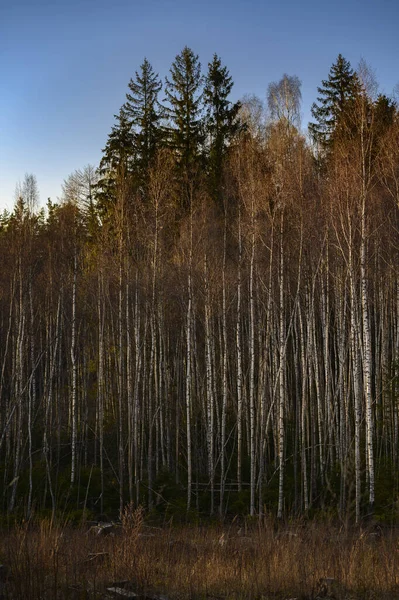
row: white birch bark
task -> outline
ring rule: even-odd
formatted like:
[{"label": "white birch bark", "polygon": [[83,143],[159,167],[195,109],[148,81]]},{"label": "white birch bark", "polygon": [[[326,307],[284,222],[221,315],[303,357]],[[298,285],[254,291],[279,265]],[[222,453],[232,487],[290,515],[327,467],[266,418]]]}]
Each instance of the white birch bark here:
[{"label": "white birch bark", "polygon": [[214,481],[215,477],[214,454],[214,407],[212,355],[212,337],[211,314],[211,309],[209,283],[208,275],[207,258],[205,253],[204,266],[205,292],[205,350],[206,372],[207,428],[208,462],[208,472],[210,484],[211,503],[210,504],[210,514],[214,514]]},{"label": "white birch bark", "polygon": [[372,358],[371,337],[369,315],[369,302],[367,272],[367,236],[366,213],[366,199],[364,194],[362,201],[361,230],[360,263],[361,283],[361,296],[363,340],[363,369],[364,389],[366,404],[366,436],[368,465],[369,503],[371,513],[374,509],[375,495],[374,451],[374,434],[372,378]]},{"label": "white birch bark", "polygon": [[124,461],[123,422],[124,418],[123,414],[124,398],[124,330],[123,291],[124,286],[123,251],[123,205],[122,212],[120,225],[119,240],[119,263],[118,298],[118,404],[118,468],[119,490],[119,510],[121,515],[123,511],[124,501],[123,495],[124,485]]},{"label": "white birch bark", "polygon": [[285,440],[284,419],[285,401],[286,403],[285,392],[285,368],[286,358],[285,347],[286,343],[285,336],[284,286],[284,248],[283,244],[284,222],[284,209],[282,209],[280,220],[280,246],[279,279],[279,289],[280,293],[279,300],[279,354],[280,358],[279,371],[279,395],[278,418],[278,428],[279,468],[279,484],[277,517],[281,519],[283,514],[284,492],[284,446]]},{"label": "white birch bark", "polygon": [[255,319],[254,292],[254,276],[255,254],[255,222],[254,207],[252,207],[251,223],[252,227],[251,236],[250,262],[249,285],[249,357],[250,361],[249,366],[249,401],[250,441],[250,515],[253,516],[255,512],[256,476],[256,438],[255,395]]},{"label": "white birch bark", "polygon": [[186,363],[185,386],[186,418],[187,450],[187,512],[191,509],[192,487],[192,452],[191,429],[192,378],[192,272],[193,250],[193,214],[192,199],[191,197],[190,208],[190,229],[189,252],[189,261],[187,287],[187,297],[186,330]]},{"label": "white birch bark", "polygon": [[100,511],[103,515],[104,497],[104,394],[105,388],[104,371],[104,289],[103,274],[101,268],[98,275],[98,290],[97,309],[98,331],[98,372],[97,395],[98,411],[97,415],[98,421],[99,450],[100,484]]},{"label": "white birch bark", "polygon": [[241,332],[242,312],[242,297],[242,247],[241,214],[241,203],[239,198],[238,203],[238,262],[237,285],[237,305],[236,328],[236,344],[237,366],[237,475],[238,491],[242,491],[242,434],[242,416],[243,394],[243,379],[242,356],[242,336]]},{"label": "white birch bark", "polygon": [[222,351],[223,355],[222,370],[222,404],[221,427],[221,438],[220,442],[221,446],[220,477],[220,491],[219,514],[222,518],[223,515],[223,506],[225,475],[225,455],[226,433],[227,394],[227,355],[228,351],[227,344],[227,317],[226,313],[227,309],[226,304],[226,245],[227,223],[227,214],[226,212],[224,222],[223,255],[222,278]]},{"label": "white birch bark", "polygon": [[76,242],[74,249],[73,266],[72,297],[71,339],[71,344],[70,351],[72,375],[71,394],[71,472],[70,483],[72,487],[75,483],[76,473],[77,449],[77,366],[76,343],[76,305],[77,271],[77,253]]}]

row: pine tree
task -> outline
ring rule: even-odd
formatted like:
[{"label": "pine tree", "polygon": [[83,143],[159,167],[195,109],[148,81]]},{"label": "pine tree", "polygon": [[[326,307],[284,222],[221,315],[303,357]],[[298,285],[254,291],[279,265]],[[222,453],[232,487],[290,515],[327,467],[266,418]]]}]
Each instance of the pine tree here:
[{"label": "pine tree", "polygon": [[336,62],[332,65],[327,80],[322,80],[322,87],[318,87],[318,92],[320,95],[317,100],[318,104],[314,102],[311,108],[311,113],[316,122],[309,123],[309,131],[311,136],[321,152],[326,152],[332,145],[337,133],[343,134],[350,125],[349,114],[350,116],[350,107],[353,106],[353,102],[360,90],[360,84],[356,72],[352,69],[349,61],[339,54]]},{"label": "pine tree", "polygon": [[214,53],[212,62],[208,64],[208,72],[205,83],[204,92],[204,98],[206,118],[206,124],[209,182],[212,195],[219,205],[221,204],[221,192],[223,160],[230,144],[241,128],[240,122],[237,115],[241,106],[239,102],[233,104],[228,98],[234,84],[226,66],[222,67],[221,59]]},{"label": "pine tree", "polygon": [[201,116],[201,106],[202,96],[201,89],[202,83],[201,66],[198,55],[194,54],[192,50],[186,46],[175,59],[170,70],[171,79],[166,78],[166,98],[170,105],[165,109],[165,113],[170,122],[170,126],[167,130],[168,140],[171,147],[176,153],[178,166],[184,181],[188,182],[199,165],[203,140],[203,124]]},{"label": "pine tree", "polygon": [[140,68],[140,72],[136,71],[135,80],[131,79],[128,86],[131,93],[126,94],[127,100],[123,106],[123,110],[131,126],[135,150],[135,171],[140,187],[146,187],[148,176],[148,171],[162,140],[161,120],[162,116],[162,108],[158,101],[158,95],[162,87],[158,74],[154,73],[153,69],[146,57]]}]

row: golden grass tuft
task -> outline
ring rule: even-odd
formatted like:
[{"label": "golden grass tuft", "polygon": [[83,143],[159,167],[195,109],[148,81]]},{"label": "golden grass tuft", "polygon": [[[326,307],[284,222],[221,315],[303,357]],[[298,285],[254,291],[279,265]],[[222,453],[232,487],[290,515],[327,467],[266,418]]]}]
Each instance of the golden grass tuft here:
[{"label": "golden grass tuft", "polygon": [[275,527],[271,522],[240,529],[234,524],[228,527],[217,526],[152,528],[145,525],[142,509],[129,506],[121,516],[121,526],[108,536],[94,535],[83,528],[75,529],[67,525],[60,527],[45,521],[36,526],[24,525],[2,534],[0,538],[0,561],[11,573],[3,592],[5,598],[22,599],[106,598],[106,588],[115,582],[126,582],[139,593],[161,593],[171,599],[183,600],[196,598],[235,599],[302,598],[312,600],[318,595],[322,580],[336,580],[334,596],[342,598],[399,598],[399,531],[374,532],[365,530],[353,530],[313,523]]}]

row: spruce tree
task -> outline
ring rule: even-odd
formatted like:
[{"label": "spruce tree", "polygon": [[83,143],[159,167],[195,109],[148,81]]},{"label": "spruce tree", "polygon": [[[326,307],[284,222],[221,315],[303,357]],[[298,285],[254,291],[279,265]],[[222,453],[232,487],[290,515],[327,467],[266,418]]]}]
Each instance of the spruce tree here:
[{"label": "spruce tree", "polygon": [[361,87],[356,72],[352,69],[349,61],[339,54],[336,62],[332,65],[327,80],[322,80],[322,87],[318,87],[318,92],[320,95],[317,99],[317,103],[313,103],[311,109],[311,113],[316,122],[309,123],[309,131],[320,152],[325,153],[333,144],[334,138],[337,133],[343,134],[346,128],[350,128],[350,108],[359,92]]},{"label": "spruce tree", "polygon": [[380,137],[385,134],[388,129],[392,126],[395,120],[397,113],[397,106],[395,102],[384,94],[379,94],[373,105],[374,110],[375,128],[376,134]]},{"label": "spruce tree", "polygon": [[239,102],[233,104],[229,99],[233,84],[232,78],[226,66],[222,66],[220,58],[215,53],[212,62],[208,64],[208,70],[204,90],[204,99],[206,119],[205,124],[209,179],[211,194],[220,206],[221,200],[221,192],[223,161],[229,146],[241,127],[238,117],[238,112],[241,106]]},{"label": "spruce tree", "polygon": [[111,206],[115,204],[121,184],[125,184],[132,174],[134,162],[134,139],[131,129],[130,122],[125,111],[121,108],[119,114],[115,116],[117,123],[113,126],[105,147],[102,151],[103,155],[99,167],[99,180],[96,186],[96,200],[98,209],[103,216],[108,212]]},{"label": "spruce tree", "polygon": [[135,72],[135,79],[131,79],[128,85],[130,92],[126,94],[126,100],[123,109],[131,126],[135,150],[135,173],[140,188],[145,188],[148,180],[148,170],[162,141],[161,128],[162,108],[158,101],[158,94],[162,88],[162,84],[146,57],[140,68],[140,72]]},{"label": "spruce tree", "polygon": [[192,50],[186,46],[175,59],[170,70],[171,78],[166,78],[166,99],[170,105],[164,109],[166,116],[169,120],[167,131],[168,143],[176,154],[178,167],[182,178],[188,183],[199,166],[203,141],[203,122],[201,117],[202,101],[202,83],[201,66],[198,55],[194,54]]}]

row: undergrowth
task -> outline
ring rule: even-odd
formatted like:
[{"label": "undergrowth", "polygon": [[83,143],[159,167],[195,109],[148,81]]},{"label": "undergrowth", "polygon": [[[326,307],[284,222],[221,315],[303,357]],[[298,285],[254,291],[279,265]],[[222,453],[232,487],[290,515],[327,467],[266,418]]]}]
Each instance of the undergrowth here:
[{"label": "undergrowth", "polygon": [[47,521],[25,523],[3,532],[0,538],[0,563],[5,565],[3,598],[38,600],[44,598],[107,598],[106,588],[117,582],[125,582],[139,594],[161,593],[171,599],[214,598],[258,599],[279,598],[316,598],[322,579],[331,578],[336,580],[339,592],[335,591],[336,598],[399,598],[399,531],[364,528],[353,529],[331,524],[299,521],[283,525],[268,519],[256,522],[243,519],[227,525],[185,526],[169,524],[163,527],[151,527],[146,524],[143,510],[129,505],[124,510],[119,523],[110,528],[109,536],[87,525],[76,528],[67,523],[61,526]]}]

